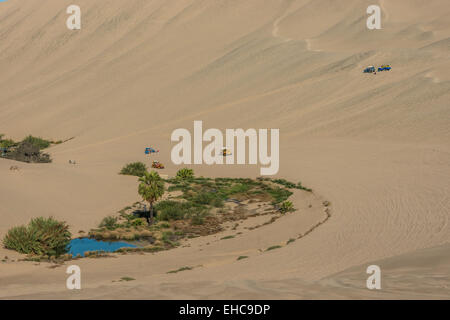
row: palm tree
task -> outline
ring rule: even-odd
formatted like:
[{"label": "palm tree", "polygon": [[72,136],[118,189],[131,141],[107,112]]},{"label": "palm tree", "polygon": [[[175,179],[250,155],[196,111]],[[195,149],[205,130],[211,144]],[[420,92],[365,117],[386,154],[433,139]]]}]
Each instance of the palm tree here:
[{"label": "palm tree", "polygon": [[149,225],[153,224],[153,220],[154,212],[153,205],[164,193],[164,182],[156,171],[149,172],[145,172],[143,176],[139,178],[140,183],[138,189],[138,193],[142,196],[143,200],[149,202],[150,206],[150,215],[146,215],[146,218]]}]

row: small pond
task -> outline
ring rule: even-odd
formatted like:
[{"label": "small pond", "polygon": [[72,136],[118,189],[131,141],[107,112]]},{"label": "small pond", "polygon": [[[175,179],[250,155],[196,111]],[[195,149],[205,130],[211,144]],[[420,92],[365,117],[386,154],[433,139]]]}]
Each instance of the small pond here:
[{"label": "small pond", "polygon": [[128,243],[119,241],[115,241],[111,242],[103,241],[87,238],[78,238],[70,241],[68,248],[68,253],[75,257],[79,254],[83,257],[84,256],[84,252],[89,251],[95,251],[114,252],[121,248],[128,247],[136,247],[138,246]]}]

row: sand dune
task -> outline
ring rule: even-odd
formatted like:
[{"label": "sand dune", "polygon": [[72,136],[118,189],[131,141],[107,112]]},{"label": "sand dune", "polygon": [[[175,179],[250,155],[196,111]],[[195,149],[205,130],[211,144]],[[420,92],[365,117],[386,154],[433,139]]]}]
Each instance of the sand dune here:
[{"label": "sand dune", "polygon": [[[69,298],[311,298],[449,298],[448,283],[438,280],[448,269],[450,193],[450,21],[450,2],[443,0],[422,1],[312,0],[233,1],[185,0],[175,1],[105,0],[100,3],[84,0],[76,1],[82,9],[82,30],[70,31],[65,27],[66,8],[72,1],[41,0],[9,1],[0,4],[0,132],[19,140],[29,133],[53,139],[76,138],[49,149],[53,164],[19,164],[19,172],[9,171],[12,161],[0,159],[0,238],[8,228],[40,215],[52,215],[67,221],[74,233],[94,227],[104,217],[138,200],[136,179],[116,174],[127,161],[148,161],[142,149],[151,144],[161,149],[158,158],[167,165],[166,173],[173,174],[179,168],[170,162],[170,133],[177,128],[192,128],[194,120],[203,120],[205,128],[280,128],[280,177],[302,182],[314,190],[315,201],[328,200],[332,203],[332,219],[303,238],[275,252],[260,255],[257,250],[285,240],[289,220],[274,223],[267,232],[248,233],[245,240],[253,257],[237,263],[239,239],[205,248],[203,240],[191,247],[150,255],[79,261],[86,277],[83,291],[74,294],[65,290],[65,268],[49,269],[45,264],[15,263],[0,264],[0,298]],[[365,267],[372,263],[390,261],[382,271],[388,279],[403,279],[374,294],[365,288]],[[260,172],[256,166],[193,166],[198,175],[256,177]],[[382,30],[366,30],[366,7],[378,2],[382,8]],[[391,63],[393,71],[372,75],[362,74],[364,66]],[[303,217],[294,224],[300,233],[322,218],[320,211],[314,218]],[[166,271],[185,265],[204,265],[181,275],[167,275]],[[122,276],[133,276],[137,281],[126,283],[111,283]],[[420,262],[442,260],[442,268]],[[18,256],[0,248],[0,256]],[[306,200],[299,195],[295,202],[302,207]],[[78,164],[70,167],[67,160],[75,159]],[[428,276],[420,277],[424,267]]]}]

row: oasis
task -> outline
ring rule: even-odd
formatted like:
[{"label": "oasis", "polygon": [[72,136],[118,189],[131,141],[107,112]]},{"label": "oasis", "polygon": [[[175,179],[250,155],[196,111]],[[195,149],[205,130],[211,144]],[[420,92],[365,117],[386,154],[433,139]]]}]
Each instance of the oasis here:
[{"label": "oasis", "polygon": [[[259,162],[261,165],[266,166],[260,168],[260,175],[275,175],[279,169],[279,129],[270,129],[270,156],[268,153],[268,129],[248,129],[245,131],[242,129],[225,129],[226,140],[224,145],[224,138],[221,130],[213,128],[208,129],[203,133],[203,125],[202,121],[194,121],[194,128],[193,151],[194,157],[192,162],[192,138],[189,130],[182,128],[177,129],[172,132],[171,139],[172,142],[179,142],[172,148],[171,155],[171,159],[173,163],[177,165],[184,164],[205,164],[209,165],[218,164],[225,164],[229,165],[234,164],[246,164],[246,154],[248,149],[248,164],[255,165]],[[203,142],[209,142],[204,149]],[[235,151],[235,141],[237,142]],[[248,140],[248,148],[246,142]]]}]

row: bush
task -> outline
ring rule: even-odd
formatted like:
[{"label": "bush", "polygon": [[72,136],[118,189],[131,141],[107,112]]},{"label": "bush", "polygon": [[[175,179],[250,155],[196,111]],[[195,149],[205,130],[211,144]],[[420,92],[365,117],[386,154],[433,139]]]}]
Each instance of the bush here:
[{"label": "bush", "polygon": [[279,184],[291,189],[298,189],[310,192],[312,192],[312,189],[304,187],[301,182],[299,182],[296,184],[288,181],[284,179],[273,179],[272,182]]},{"label": "bush", "polygon": [[312,189],[304,187],[301,182],[298,182],[297,186],[295,187],[298,189],[310,192],[312,192]]},{"label": "bush", "polygon": [[220,198],[217,197],[215,198],[209,203],[213,206],[217,208],[223,208],[224,206],[224,200]]},{"label": "bush", "polygon": [[224,201],[220,194],[216,192],[200,192],[196,194],[189,200],[198,205],[210,205],[219,208],[224,206]]},{"label": "bush", "polygon": [[169,200],[165,200],[157,203],[154,208],[156,213],[157,219],[161,221],[179,220],[183,219],[190,214],[191,204],[184,202],[180,202]]},{"label": "bush", "polygon": [[127,222],[127,226],[128,224],[132,227],[144,226],[145,224],[145,220],[140,218],[136,218],[138,219],[134,219]]},{"label": "bush", "polygon": [[111,230],[115,229],[117,221],[117,217],[109,216],[103,219],[99,225],[100,228],[108,228],[106,229]]},{"label": "bush", "polygon": [[6,157],[14,160],[31,163],[46,163],[51,162],[50,156],[48,154],[40,152],[40,148],[28,141],[24,141],[19,144],[17,148],[11,152],[7,153]]},{"label": "bush", "polygon": [[3,241],[5,248],[15,250],[21,253],[42,256],[53,256],[57,257],[66,253],[71,239],[71,234],[68,229],[68,225],[64,222],[58,221],[51,217],[47,218],[40,217],[31,220],[28,226],[21,226],[10,229],[4,238]]},{"label": "bush", "polygon": [[191,211],[191,224],[194,225],[203,225],[206,217],[208,216],[208,213],[206,209],[200,208],[195,208],[195,209]]},{"label": "bush", "polygon": [[179,170],[178,170],[176,174],[176,178],[184,180],[188,180],[193,178],[194,176],[194,172],[192,169],[184,168]]},{"label": "bush", "polygon": [[159,227],[165,229],[166,229],[170,228],[170,224],[169,224],[165,222],[164,222],[160,224],[159,223]]},{"label": "bush", "polygon": [[121,169],[120,174],[125,175],[129,175],[141,177],[143,176],[146,171],[147,173],[147,168],[145,164],[141,162],[133,162],[135,163],[130,163],[125,166]]},{"label": "bush", "polygon": [[197,204],[203,205],[207,205],[211,203],[214,200],[215,196],[214,194],[206,192],[200,192],[193,197],[192,201]]},{"label": "bush", "polygon": [[279,210],[283,213],[285,213],[289,212],[294,211],[293,203],[290,201],[285,201],[283,202],[282,202]]},{"label": "bush", "polygon": [[168,274],[181,272],[182,271],[192,270],[194,268],[192,267],[183,267],[181,268],[180,268],[176,270],[174,270],[167,272]]},{"label": "bush", "polygon": [[7,149],[15,145],[17,144],[12,140],[10,139],[5,139],[5,140],[0,139],[0,148],[7,148]]},{"label": "bush", "polygon": [[51,142],[47,140],[43,139],[39,137],[35,137],[31,135],[28,136],[22,140],[22,143],[26,142],[38,148],[39,148],[39,150],[47,148],[51,145]]},{"label": "bush", "polygon": [[247,192],[250,188],[251,187],[247,184],[238,183],[236,184],[235,184],[229,189],[228,194],[233,195],[231,194],[243,193]]},{"label": "bush", "polygon": [[288,190],[281,188],[277,188],[270,188],[266,190],[273,198],[273,204],[277,204],[287,200],[292,194],[292,192]]},{"label": "bush", "polygon": [[288,188],[296,188],[296,184],[288,181],[284,179],[275,179],[271,181],[273,181],[273,182],[284,186]]}]

